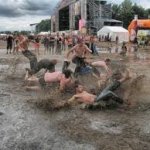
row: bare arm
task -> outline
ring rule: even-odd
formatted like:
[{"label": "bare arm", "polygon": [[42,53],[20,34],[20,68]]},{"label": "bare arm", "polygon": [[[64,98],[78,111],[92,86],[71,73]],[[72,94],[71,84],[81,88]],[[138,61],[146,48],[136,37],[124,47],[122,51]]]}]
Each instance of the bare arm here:
[{"label": "bare arm", "polygon": [[77,95],[72,95],[74,96],[67,101],[68,104],[72,104],[76,99],[80,97],[79,94],[75,94]]},{"label": "bare arm", "polygon": [[74,47],[70,49],[66,55],[67,60],[68,58],[71,52],[72,53],[76,48],[76,46],[74,46]]},{"label": "bare arm", "polygon": [[86,52],[91,53],[92,53],[91,48],[90,50],[86,44],[85,46]]},{"label": "bare arm", "polygon": [[129,79],[130,79],[130,75],[129,77],[130,71],[128,70],[127,69],[124,75],[123,73],[123,77],[118,81],[122,83]]}]

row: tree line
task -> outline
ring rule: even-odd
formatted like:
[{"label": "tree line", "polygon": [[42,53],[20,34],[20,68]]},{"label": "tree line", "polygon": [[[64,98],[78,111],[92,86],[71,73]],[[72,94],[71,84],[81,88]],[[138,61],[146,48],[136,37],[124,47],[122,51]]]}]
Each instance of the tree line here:
[{"label": "tree line", "polygon": [[125,0],[120,4],[113,4],[112,7],[112,18],[118,20],[119,20],[123,22],[123,26],[126,28],[128,28],[128,27],[130,23],[134,18],[134,15],[138,15],[138,18],[141,19],[145,19],[150,18],[150,8],[148,9],[146,9],[136,3],[132,3],[132,1],[130,0]]},{"label": "tree line", "polygon": [[41,32],[43,32],[41,31],[46,32],[51,30],[51,20],[49,19],[45,19],[47,20],[42,20],[41,22],[37,24],[35,28],[36,32],[37,33]]}]

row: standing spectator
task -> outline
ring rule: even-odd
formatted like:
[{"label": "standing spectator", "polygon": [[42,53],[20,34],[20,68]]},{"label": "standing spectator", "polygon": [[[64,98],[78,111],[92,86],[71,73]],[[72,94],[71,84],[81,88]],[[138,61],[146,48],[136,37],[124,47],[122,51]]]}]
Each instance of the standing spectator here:
[{"label": "standing spectator", "polygon": [[51,54],[55,54],[55,37],[51,35],[49,38],[49,50]]},{"label": "standing spectator", "polygon": [[56,37],[55,41],[56,39],[56,52],[57,54],[61,54],[61,38],[59,34],[60,33],[57,33]]},{"label": "standing spectator", "polygon": [[35,43],[34,44],[36,53],[39,55],[40,54],[39,50],[40,46],[40,40],[38,36],[35,38]]},{"label": "standing spectator", "polygon": [[61,50],[64,51],[65,51],[65,33],[62,33],[61,40],[62,38],[61,46]]},{"label": "standing spectator", "polygon": [[118,45],[119,39],[118,35],[117,37],[116,35],[116,41],[115,39],[116,45]]},{"label": "standing spectator", "polygon": [[43,40],[43,41],[45,52],[46,54],[48,52],[49,44],[49,40],[47,36],[45,36]]},{"label": "standing spectator", "polygon": [[91,36],[90,38],[90,42],[89,47],[92,51],[92,54],[95,55],[99,55],[96,49],[95,41],[94,36]]},{"label": "standing spectator", "polygon": [[19,44],[18,46],[19,41],[16,37],[14,40],[14,44],[12,45],[14,45],[13,50],[13,54],[16,54],[14,53],[18,54],[19,48]]},{"label": "standing spectator", "polygon": [[11,35],[9,35],[6,40],[7,42],[7,55],[9,50],[10,55],[11,54],[13,43],[13,36]]}]

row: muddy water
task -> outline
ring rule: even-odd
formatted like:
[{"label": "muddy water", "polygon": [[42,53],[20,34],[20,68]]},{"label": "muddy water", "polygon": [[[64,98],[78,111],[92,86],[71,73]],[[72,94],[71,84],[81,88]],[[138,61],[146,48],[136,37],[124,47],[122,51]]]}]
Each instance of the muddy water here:
[{"label": "muddy water", "polygon": [[[71,150],[150,150],[150,113],[149,88],[150,90],[149,81],[149,64],[143,61],[127,63],[131,69],[135,70],[139,74],[146,73],[147,77],[141,85],[142,89],[138,93],[135,102],[139,101],[135,108],[123,108],[108,110],[97,110],[93,111],[87,110],[83,110],[77,107],[73,108],[65,108],[54,112],[46,107],[41,107],[37,104],[45,103],[49,100],[42,98],[41,93],[31,92],[25,91],[22,86],[23,84],[22,78],[24,74],[24,67],[28,66],[27,61],[20,55],[21,59],[17,65],[15,72],[12,73],[13,78],[1,78],[0,83],[0,150]],[[8,57],[2,52],[1,58],[3,58],[3,63],[1,63],[2,69],[1,76],[5,77],[8,67],[12,69],[10,56]],[[65,98],[69,98],[69,95],[60,95],[56,93],[52,100],[65,100]],[[62,61],[60,56],[60,61],[57,67],[60,71]]]}]

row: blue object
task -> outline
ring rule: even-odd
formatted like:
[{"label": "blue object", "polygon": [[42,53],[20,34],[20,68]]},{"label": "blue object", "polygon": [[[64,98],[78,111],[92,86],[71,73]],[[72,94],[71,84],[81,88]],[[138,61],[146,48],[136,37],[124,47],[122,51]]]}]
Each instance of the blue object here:
[{"label": "blue object", "polygon": [[86,67],[81,67],[80,70],[80,74],[82,75],[87,74],[92,72],[92,68],[89,66],[84,66]]}]

